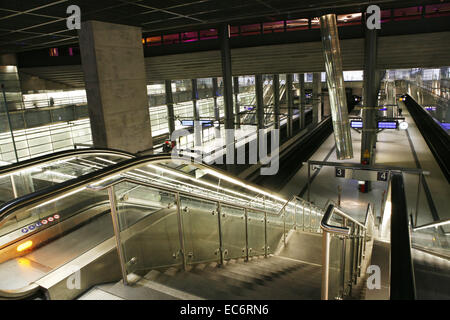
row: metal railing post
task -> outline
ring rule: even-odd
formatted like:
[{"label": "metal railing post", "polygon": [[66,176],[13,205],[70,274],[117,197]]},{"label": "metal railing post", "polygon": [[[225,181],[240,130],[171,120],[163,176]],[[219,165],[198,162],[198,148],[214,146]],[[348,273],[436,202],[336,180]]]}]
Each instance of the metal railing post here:
[{"label": "metal railing post", "polygon": [[325,231],[323,232],[322,243],[322,276],[321,299],[324,300],[328,300],[329,282],[329,264],[330,260],[329,256],[330,252],[330,238],[331,236],[329,232]]},{"label": "metal railing post", "polygon": [[245,249],[246,261],[250,260],[249,259],[249,254],[248,237],[248,213],[247,208],[244,208],[245,218]]},{"label": "metal railing post", "polygon": [[303,200],[302,205],[302,213],[303,217],[302,218],[303,222],[302,223],[302,230],[305,231],[305,203]]},{"label": "metal railing post", "polygon": [[221,203],[219,202],[217,202],[218,216],[218,225],[219,243],[219,251],[220,257],[219,261],[220,265],[223,265],[223,246],[221,222],[221,218],[222,212]]},{"label": "metal railing post", "polygon": [[124,285],[128,285],[127,277],[126,262],[121,242],[120,235],[120,227],[117,213],[117,209],[116,199],[114,191],[114,186],[110,186],[108,189],[108,194],[110,205],[113,228],[115,236],[116,245],[118,253],[122,276]]},{"label": "metal railing post", "polygon": [[264,255],[266,258],[268,254],[267,245],[267,213],[268,212],[264,211],[264,243]]},{"label": "metal railing post", "polygon": [[181,213],[181,205],[180,194],[176,193],[177,213],[178,227],[179,233],[180,249],[182,257],[183,266],[183,270],[187,270],[187,263],[185,251],[185,245],[184,238],[183,225]]},{"label": "metal railing post", "polygon": [[[344,236],[342,239],[343,243],[342,248],[342,257],[341,261],[342,279],[342,298],[345,294],[346,283],[345,281],[346,269],[345,271],[346,265],[346,237],[348,236]],[[343,218],[343,226],[346,227],[347,225],[347,223],[346,218]]]},{"label": "metal railing post", "polygon": [[285,247],[286,245],[286,208],[284,208],[283,211],[283,241]]}]

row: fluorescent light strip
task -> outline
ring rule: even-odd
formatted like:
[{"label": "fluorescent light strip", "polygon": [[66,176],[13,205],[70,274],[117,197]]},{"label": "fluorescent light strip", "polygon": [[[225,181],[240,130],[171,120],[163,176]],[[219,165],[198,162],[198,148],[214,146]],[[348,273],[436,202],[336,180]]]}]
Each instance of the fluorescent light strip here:
[{"label": "fluorescent light strip", "polygon": [[260,194],[263,194],[267,196],[282,202],[286,202],[286,200],[274,195],[246,184],[242,182],[231,177],[230,177],[218,172],[216,172],[210,169],[205,169],[204,171],[214,176],[232,183],[245,188],[254,192],[256,192]]},{"label": "fluorescent light strip", "polygon": [[[147,166],[159,171],[166,172],[172,175],[197,182],[210,187],[214,189],[220,189],[227,192],[237,195],[240,197],[244,197],[250,200],[255,200],[252,197],[215,185],[178,172],[158,166],[152,165],[147,165]],[[207,194],[212,192],[220,195],[217,199],[223,199],[230,198],[239,204],[242,204],[242,198],[235,198],[229,195],[223,194],[213,190],[207,189],[198,186],[194,186],[197,190],[191,189],[193,191],[198,191],[199,189],[204,190]],[[190,185],[184,182],[176,180],[160,175],[136,169],[143,173],[157,176],[158,178],[162,178],[173,181],[177,183],[178,188],[180,184],[184,184],[190,187]],[[260,206],[266,208],[271,204],[267,202],[264,206],[264,202],[260,201]],[[276,208],[273,205],[272,208]],[[237,199],[240,201],[235,201]]]},{"label": "fluorescent light strip", "polygon": [[418,227],[413,229],[413,231],[424,230],[422,229],[433,228],[437,228],[437,227],[445,225],[450,224],[450,220],[446,220],[448,221],[439,222],[431,225]]},{"label": "fluorescent light strip", "polygon": [[62,178],[66,178],[71,179],[78,178],[75,176],[71,175],[58,172],[49,170],[47,170],[42,173],[44,174],[48,174],[58,176]]},{"label": "fluorescent light strip", "polygon": [[59,197],[54,198],[50,200],[40,204],[34,207],[33,209],[41,207],[51,203],[55,202],[72,195],[84,190],[87,187],[82,187],[73,191],[63,195]]}]

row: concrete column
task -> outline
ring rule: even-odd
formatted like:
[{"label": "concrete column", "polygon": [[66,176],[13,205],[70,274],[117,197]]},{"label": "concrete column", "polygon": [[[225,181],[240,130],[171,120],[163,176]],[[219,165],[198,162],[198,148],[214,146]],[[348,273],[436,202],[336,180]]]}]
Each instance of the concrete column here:
[{"label": "concrete column", "polygon": [[82,23],[79,33],[79,39],[82,63],[84,73],[93,141],[96,147],[114,148],[134,153],[152,148],[152,139],[147,92],[145,66],[142,45],[142,28],[95,21],[87,21]]},{"label": "concrete column", "polygon": [[198,97],[198,92],[197,79],[193,79],[191,80],[192,94],[193,112],[194,128],[194,145],[197,146],[201,146],[202,144],[202,126],[200,122],[200,113],[199,108],[197,103]]},{"label": "concrete column", "polygon": [[175,130],[175,122],[174,109],[173,96],[172,89],[171,80],[165,80],[165,92],[167,109],[168,119],[168,124],[169,134],[171,135]]},{"label": "concrete column", "polygon": [[233,81],[234,83],[233,88],[234,96],[235,116],[235,128],[238,129],[240,128],[240,117],[239,113],[240,113],[239,94],[239,77],[233,77]]},{"label": "concrete column", "polygon": [[364,75],[363,88],[364,104],[362,114],[363,123],[361,147],[361,162],[365,162],[372,165],[375,159],[374,154],[374,149],[376,141],[377,129],[377,99],[378,93],[376,89],[379,85],[377,82],[377,73],[376,69],[377,57],[377,29],[372,30],[366,29],[364,67]]},{"label": "concrete column", "polygon": [[312,123],[315,125],[322,120],[322,101],[321,97],[322,89],[321,77],[321,73],[313,73],[313,81],[312,85],[313,85],[312,97],[313,119]]},{"label": "concrete column", "polygon": [[300,129],[304,129],[306,125],[305,122],[305,89],[304,74],[300,72],[299,77],[299,119]]},{"label": "concrete column", "polygon": [[279,130],[280,126],[280,91],[279,78],[279,74],[274,74],[273,77],[273,81],[274,101],[274,128]]},{"label": "concrete column", "polygon": [[217,78],[212,78],[213,88],[214,111],[214,113],[215,120],[218,124],[218,127],[215,128],[215,138],[219,138],[221,137],[220,128],[220,111],[219,109],[217,100],[219,95],[218,80]]}]

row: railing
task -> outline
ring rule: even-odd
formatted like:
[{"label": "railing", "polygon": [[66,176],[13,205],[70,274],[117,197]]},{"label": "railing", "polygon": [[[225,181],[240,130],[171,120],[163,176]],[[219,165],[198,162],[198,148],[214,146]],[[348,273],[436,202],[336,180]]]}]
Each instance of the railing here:
[{"label": "railing", "polygon": [[[138,180],[128,177],[121,176],[101,183],[89,185],[88,189],[99,191],[108,191],[115,236],[122,270],[123,283],[128,284],[127,276],[131,273],[141,273],[157,268],[176,266],[188,269],[190,265],[214,261],[223,265],[224,260],[242,258],[246,260],[253,256],[262,255],[267,256],[286,244],[289,232],[299,228],[312,232],[320,232],[319,222],[323,212],[320,208],[314,206],[295,196],[285,203],[277,214],[267,211],[196,195]],[[146,225],[140,233],[131,233],[124,222],[128,213],[123,207],[130,201],[146,203],[140,213]],[[151,210],[155,207],[159,210]]]},{"label": "railing", "polygon": [[436,221],[434,222],[411,228],[411,239],[412,247],[435,255],[440,256],[446,259],[450,259],[450,219],[446,219],[444,220]]},{"label": "railing", "polygon": [[373,241],[374,221],[373,210],[371,204],[368,205],[364,223],[358,222],[332,203],[329,203],[325,213],[321,222],[321,227],[323,231],[322,254],[322,285],[321,296],[323,300],[336,299],[343,299],[347,296],[351,295],[352,286],[356,284],[364,268],[364,261],[367,243]]}]

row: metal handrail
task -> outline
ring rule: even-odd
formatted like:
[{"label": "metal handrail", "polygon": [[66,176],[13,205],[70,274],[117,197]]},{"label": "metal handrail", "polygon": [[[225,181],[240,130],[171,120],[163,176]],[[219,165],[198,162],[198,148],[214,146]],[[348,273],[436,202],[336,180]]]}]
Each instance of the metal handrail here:
[{"label": "metal handrail", "polygon": [[[162,186],[148,182],[144,182],[140,180],[128,177],[121,176],[114,179],[109,179],[104,181],[104,183],[95,184],[95,183],[85,186],[89,189],[96,191],[101,191],[106,189],[117,184],[124,182],[128,182],[136,184],[147,187],[159,189],[167,192],[176,193],[182,195],[209,201],[214,202],[219,202],[228,206],[232,206],[237,208],[250,210],[253,211],[264,212],[273,216],[279,216],[281,213],[291,201],[296,200],[307,202],[295,195],[285,202],[281,209],[275,214],[266,210],[264,210],[248,206],[244,206],[227,201],[216,199],[211,197],[203,196],[201,197],[187,192],[181,191],[171,188]],[[321,209],[315,206],[313,206],[317,209]]]},{"label": "metal handrail", "polygon": [[[321,221],[321,229],[323,230],[322,253],[322,278],[321,297],[324,301],[328,299],[329,285],[330,253],[331,233],[345,237],[351,236],[351,229],[347,227],[335,226],[328,224],[331,217],[335,212],[347,221],[350,221],[356,226],[352,229],[358,231],[353,233],[358,239],[356,246],[356,256],[353,256],[352,261],[352,266],[357,268],[351,272],[353,281],[357,281],[358,276],[360,276],[360,270],[365,249],[365,240],[360,239],[366,237],[369,219],[369,216],[373,215],[372,205],[369,203],[366,210],[366,215],[364,224],[362,224],[343,212],[340,208],[335,205],[332,201],[328,201],[326,207],[326,211]],[[343,290],[345,290],[345,283],[343,283]],[[345,263],[345,257],[344,259],[344,265]]]},{"label": "metal handrail", "polygon": [[415,231],[416,231],[429,228],[442,226],[445,225],[450,224],[450,218],[448,219],[447,219],[436,221],[419,226],[413,227],[412,230]]},{"label": "metal handrail", "polygon": [[88,148],[84,149],[76,149],[66,150],[34,158],[16,163],[6,166],[0,167],[0,175],[11,174],[29,167],[35,166],[61,158],[90,153],[94,153],[115,154],[130,158],[135,157],[133,154],[123,151],[116,150],[112,149],[92,148]]}]

